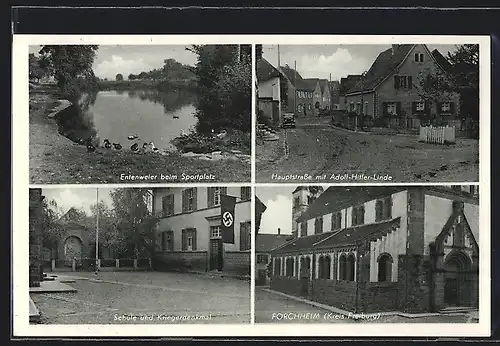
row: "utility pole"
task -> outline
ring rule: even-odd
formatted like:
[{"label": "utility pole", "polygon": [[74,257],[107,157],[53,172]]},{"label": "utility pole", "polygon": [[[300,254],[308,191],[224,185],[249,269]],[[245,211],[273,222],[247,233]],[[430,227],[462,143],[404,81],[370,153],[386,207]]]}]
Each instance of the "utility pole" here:
[{"label": "utility pole", "polygon": [[98,253],[99,247],[99,238],[98,240],[99,234],[99,192],[97,187],[96,190],[97,201],[96,216],[96,244],[95,263],[95,274],[97,275],[98,270],[99,266],[99,257]]}]

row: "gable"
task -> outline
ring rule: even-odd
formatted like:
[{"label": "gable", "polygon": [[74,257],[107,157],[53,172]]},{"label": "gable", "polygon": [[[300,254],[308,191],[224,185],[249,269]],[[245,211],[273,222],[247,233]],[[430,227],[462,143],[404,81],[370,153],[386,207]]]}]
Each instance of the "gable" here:
[{"label": "gable", "polygon": [[[436,237],[436,245],[441,249],[446,246],[451,246],[458,241],[463,242],[463,247],[472,249],[476,252],[478,248],[478,244],[472,231],[466,216],[462,210],[454,211],[444,226],[441,233]],[[457,230],[459,228],[463,229],[463,234],[458,233]],[[457,237],[464,237],[461,240],[455,239]]]}]

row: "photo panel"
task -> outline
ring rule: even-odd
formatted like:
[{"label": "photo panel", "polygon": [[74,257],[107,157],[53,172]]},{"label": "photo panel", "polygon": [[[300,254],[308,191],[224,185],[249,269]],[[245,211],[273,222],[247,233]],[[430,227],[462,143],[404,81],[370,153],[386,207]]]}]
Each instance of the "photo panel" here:
[{"label": "photo panel", "polygon": [[329,44],[305,42],[263,43],[256,47],[257,104],[256,169],[256,182],[269,183],[372,183],[479,182],[479,118],[480,52],[484,49],[475,39],[445,38],[439,40],[421,39],[413,42],[402,39],[389,39],[382,43],[372,40],[344,43],[340,41]]},{"label": "photo panel", "polygon": [[111,39],[104,37],[90,43],[76,41],[48,44],[36,39],[30,40],[27,53],[29,84],[29,126],[30,184],[104,184],[183,183],[250,182],[251,166],[252,49],[250,44],[224,44],[177,42],[166,39],[157,44],[134,44],[134,40],[117,44]]},{"label": "photo panel", "polygon": [[414,185],[368,186],[284,185],[260,187],[256,188],[256,211],[261,219],[256,231],[255,323],[308,324],[352,324],[356,326],[375,323],[480,323],[480,284],[489,278],[480,278],[480,264],[484,253],[489,251],[488,244],[480,252],[479,201],[479,185]]}]

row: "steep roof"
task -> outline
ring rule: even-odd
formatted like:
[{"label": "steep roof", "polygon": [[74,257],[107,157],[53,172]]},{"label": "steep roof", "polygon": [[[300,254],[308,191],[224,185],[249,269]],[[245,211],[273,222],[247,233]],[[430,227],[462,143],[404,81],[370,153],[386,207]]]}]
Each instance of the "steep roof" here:
[{"label": "steep roof", "polygon": [[280,69],[283,74],[288,78],[290,82],[294,85],[296,84],[296,81],[299,81],[303,79],[301,75],[295,70],[286,65],[287,66],[281,66]]},{"label": "steep roof", "polygon": [[273,78],[282,76],[282,74],[264,58],[262,58],[257,64],[256,70],[257,78],[258,81],[265,81],[270,79]]},{"label": "steep roof", "polygon": [[338,187],[332,186],[322,193],[296,221],[301,222],[338,211],[350,206],[363,203],[371,200],[397,192],[405,190],[408,187],[402,186],[374,186],[370,187],[360,186]]},{"label": "steep roof", "polygon": [[413,44],[400,44],[393,55],[392,47],[380,53],[366,74],[365,78],[363,79],[363,83],[358,82],[345,93],[349,93],[372,90],[374,88],[383,80],[398,66],[402,63],[407,55],[414,46]]},{"label": "steep roof", "polygon": [[268,234],[264,233],[256,235],[256,245],[255,243],[256,252],[270,252],[274,249],[284,244],[292,238],[293,236],[289,234]]},{"label": "steep roof", "polygon": [[297,251],[322,249],[342,246],[353,245],[359,240],[376,238],[383,234],[386,234],[395,228],[400,226],[400,217],[382,222],[363,225],[349,228],[334,232],[327,232],[298,238],[275,250],[276,253],[290,252]]},{"label": "steep roof", "polygon": [[323,93],[325,92],[325,88],[328,88],[328,80],[326,79],[319,79],[321,91]]},{"label": "steep roof", "polygon": [[446,72],[451,73],[453,68],[449,61],[436,49],[434,49],[431,53],[434,58],[439,66]]}]

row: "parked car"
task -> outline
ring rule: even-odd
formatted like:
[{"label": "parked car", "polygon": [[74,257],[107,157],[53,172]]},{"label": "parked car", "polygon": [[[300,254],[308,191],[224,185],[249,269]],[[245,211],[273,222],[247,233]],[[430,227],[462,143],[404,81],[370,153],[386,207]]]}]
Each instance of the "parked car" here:
[{"label": "parked car", "polygon": [[294,113],[283,113],[282,116],[282,128],[291,127],[291,128],[295,128],[295,117]]}]

